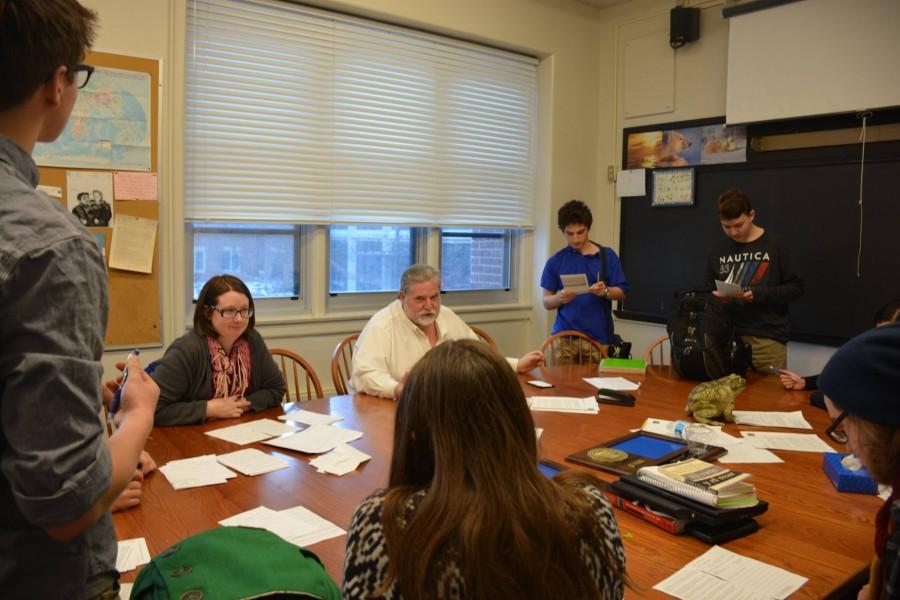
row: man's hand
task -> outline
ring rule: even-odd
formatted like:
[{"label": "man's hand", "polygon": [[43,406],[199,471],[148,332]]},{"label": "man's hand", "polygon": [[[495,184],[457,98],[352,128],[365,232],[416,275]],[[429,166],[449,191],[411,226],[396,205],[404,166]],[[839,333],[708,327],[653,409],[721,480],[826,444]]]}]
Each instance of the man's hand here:
[{"label": "man's hand", "polygon": [[405,372],[396,385],[393,392],[393,399],[395,400],[399,399],[401,393],[409,376],[409,371]]},{"label": "man's hand", "polygon": [[803,377],[791,371],[781,368],[779,376],[785,389],[795,391],[804,390],[806,382]]},{"label": "man's hand", "polygon": [[[117,413],[116,423],[120,423],[129,413],[148,412],[152,421],[159,395],[159,388],[153,379],[144,371],[137,356],[132,354],[124,365],[127,370],[127,379],[122,390],[120,409]],[[107,382],[104,386],[104,400],[107,392],[111,390],[111,383],[118,383],[118,379],[113,382]],[[122,363],[116,363],[118,367]]]},{"label": "man's hand", "polygon": [[607,298],[609,297],[609,289],[604,281],[598,281],[589,287],[589,292],[596,296]]},{"label": "man's hand", "polygon": [[136,469],[133,477],[126,487],[113,502],[110,507],[111,512],[123,511],[139,505],[142,497],[142,490],[143,474],[140,468]]},{"label": "man's hand", "polygon": [[535,350],[527,353],[518,359],[516,370],[520,373],[525,373],[543,365],[544,363],[544,355],[539,351]]},{"label": "man's hand", "polygon": [[139,462],[138,467],[144,477],[158,468],[152,456],[149,453],[142,449]]},{"label": "man's hand", "polygon": [[559,298],[561,306],[567,304],[573,300],[577,295],[576,293],[566,288],[562,288],[557,294]]},{"label": "man's hand", "polygon": [[206,415],[207,419],[211,418],[226,419],[240,417],[242,414],[250,409],[250,402],[242,397],[236,396],[230,396],[226,397],[207,400]]},{"label": "man's hand", "polygon": [[741,294],[738,298],[741,302],[749,303],[753,301],[754,296],[752,290],[747,290]]}]

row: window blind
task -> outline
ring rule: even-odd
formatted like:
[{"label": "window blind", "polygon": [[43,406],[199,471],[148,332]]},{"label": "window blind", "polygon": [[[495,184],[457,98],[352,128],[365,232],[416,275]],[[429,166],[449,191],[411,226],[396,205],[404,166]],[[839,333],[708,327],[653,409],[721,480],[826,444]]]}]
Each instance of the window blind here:
[{"label": "window blind", "polygon": [[443,37],[274,0],[191,0],[188,5],[185,87],[185,215],[188,220],[226,222],[368,223],[428,226],[532,227],[537,117],[537,61],[532,58]]}]

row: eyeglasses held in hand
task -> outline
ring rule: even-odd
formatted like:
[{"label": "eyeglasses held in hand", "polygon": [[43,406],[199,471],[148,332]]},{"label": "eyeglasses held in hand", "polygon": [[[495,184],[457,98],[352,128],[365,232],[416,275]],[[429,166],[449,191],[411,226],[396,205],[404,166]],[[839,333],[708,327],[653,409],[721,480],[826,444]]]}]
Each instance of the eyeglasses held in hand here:
[{"label": "eyeglasses held in hand", "polygon": [[838,417],[833,420],[830,426],[826,429],[825,433],[834,441],[843,444],[847,444],[848,438],[846,431],[843,428],[842,424],[848,413],[844,410]]},{"label": "eyeglasses held in hand", "polygon": [[229,308],[221,309],[217,307],[209,307],[213,310],[219,313],[223,318],[233,320],[239,315],[240,315],[242,319],[247,319],[253,316],[254,312],[252,308],[241,309]]}]

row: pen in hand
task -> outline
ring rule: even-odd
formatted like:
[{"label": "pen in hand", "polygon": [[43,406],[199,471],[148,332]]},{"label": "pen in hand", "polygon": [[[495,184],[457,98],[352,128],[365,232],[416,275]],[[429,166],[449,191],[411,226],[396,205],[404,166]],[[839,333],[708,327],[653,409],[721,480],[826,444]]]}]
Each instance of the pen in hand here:
[{"label": "pen in hand", "polygon": [[128,364],[132,356],[139,356],[141,350],[137,349],[133,349],[127,356],[125,360],[125,366],[123,370],[123,376],[118,388],[115,393],[109,409],[110,414],[115,414],[119,409],[121,405],[121,398],[128,376]]}]

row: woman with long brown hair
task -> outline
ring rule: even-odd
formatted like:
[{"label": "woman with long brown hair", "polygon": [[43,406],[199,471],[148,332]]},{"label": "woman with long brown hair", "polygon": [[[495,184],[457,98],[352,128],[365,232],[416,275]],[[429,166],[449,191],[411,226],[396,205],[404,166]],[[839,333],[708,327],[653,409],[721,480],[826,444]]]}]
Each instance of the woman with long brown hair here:
[{"label": "woman with long brown hair", "polygon": [[351,522],[345,559],[344,596],[350,598],[382,597],[387,598],[620,598],[623,594],[624,552],[614,516],[596,477],[572,470],[548,479],[537,470],[538,455],[534,424],[516,375],[503,358],[482,342],[463,340],[445,342],[432,349],[415,365],[398,401],[389,487],[370,496],[358,508]]}]

